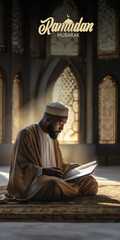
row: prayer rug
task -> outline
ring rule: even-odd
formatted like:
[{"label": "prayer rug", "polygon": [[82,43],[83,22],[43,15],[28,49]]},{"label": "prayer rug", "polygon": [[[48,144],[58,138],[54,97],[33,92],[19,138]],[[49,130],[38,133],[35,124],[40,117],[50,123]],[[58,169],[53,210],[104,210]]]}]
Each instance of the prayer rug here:
[{"label": "prayer rug", "polygon": [[[22,203],[13,202],[9,203],[0,203],[0,221],[44,221],[70,221],[93,222],[120,222],[120,182],[109,181],[107,182],[99,182],[99,187],[98,194],[95,196],[80,197],[72,198],[68,200],[60,201],[54,201],[50,202],[46,201],[30,201]],[[0,200],[3,198],[6,187],[0,187]]]}]

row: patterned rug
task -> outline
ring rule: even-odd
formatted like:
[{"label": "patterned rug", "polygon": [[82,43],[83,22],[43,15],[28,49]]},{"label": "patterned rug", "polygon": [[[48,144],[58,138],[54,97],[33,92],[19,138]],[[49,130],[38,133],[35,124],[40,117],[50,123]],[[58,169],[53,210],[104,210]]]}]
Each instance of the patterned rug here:
[{"label": "patterned rug", "polygon": [[[95,196],[82,197],[78,197],[63,201],[45,202],[42,201],[38,202],[34,201],[29,201],[26,203],[18,203],[14,202],[8,203],[0,203],[0,221],[9,221],[13,220],[22,221],[68,221],[95,222],[120,222],[120,182],[114,182],[99,182],[99,190],[97,195]],[[6,187],[0,187],[0,200],[3,198]]]}]

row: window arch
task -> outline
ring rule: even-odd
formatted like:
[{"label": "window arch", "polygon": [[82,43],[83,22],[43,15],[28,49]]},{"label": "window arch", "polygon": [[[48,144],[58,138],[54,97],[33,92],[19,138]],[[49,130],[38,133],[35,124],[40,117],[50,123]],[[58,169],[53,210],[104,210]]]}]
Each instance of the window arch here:
[{"label": "window arch", "polygon": [[99,85],[99,143],[104,144],[112,144],[116,143],[117,122],[117,87],[115,81],[112,77],[108,75],[103,79]]},{"label": "window arch", "polygon": [[[66,35],[64,36],[60,33],[55,33],[53,32],[50,37],[50,54],[53,55],[70,55],[74,56],[78,55],[79,49],[79,45],[78,40],[79,42],[79,37],[66,37]],[[53,17],[55,22],[60,23],[70,23],[77,22],[78,20],[78,11],[75,3],[71,0],[64,0],[60,6],[54,11],[52,15]],[[67,33],[63,33],[64,34],[66,34]],[[69,19],[66,19],[67,18]],[[69,33],[70,35],[70,32]]]},{"label": "window arch", "polygon": [[12,142],[14,142],[16,138],[17,134],[20,129],[21,125],[21,114],[22,98],[22,85],[20,80],[19,75],[16,75],[13,80],[12,93]]},{"label": "window arch", "polygon": [[5,13],[4,15],[5,9],[5,2],[6,1],[2,0],[0,2],[0,52],[4,52],[5,48]]},{"label": "window arch", "polygon": [[79,89],[76,77],[75,76],[70,67],[66,67],[62,73],[60,74],[55,83],[53,88],[52,97],[52,101],[55,102],[60,102],[65,105],[69,108],[69,115],[68,120],[65,126],[64,125],[64,130],[60,133],[59,137],[59,141],[62,143],[78,143],[79,139],[78,135],[79,131],[79,99],[80,101],[79,94]]},{"label": "window arch", "polygon": [[104,58],[108,59],[111,58],[115,58],[119,56],[119,34],[118,19],[117,15],[114,9],[110,6],[109,1],[105,0],[99,0],[98,3],[98,19],[97,44],[97,48],[98,58]]},{"label": "window arch", "polygon": [[4,83],[3,74],[0,70],[0,144],[3,140],[3,124],[4,110]]},{"label": "window arch", "polygon": [[23,39],[24,39],[23,34],[23,4],[21,0],[12,0],[12,17],[11,15],[12,19],[12,51],[16,53],[21,53],[19,54],[23,53],[24,48],[23,44],[24,46]]}]

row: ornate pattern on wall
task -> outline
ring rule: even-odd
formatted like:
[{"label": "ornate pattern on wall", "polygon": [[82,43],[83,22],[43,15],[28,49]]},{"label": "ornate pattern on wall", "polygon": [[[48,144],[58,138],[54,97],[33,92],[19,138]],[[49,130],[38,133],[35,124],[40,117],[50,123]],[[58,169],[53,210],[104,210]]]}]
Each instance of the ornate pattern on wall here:
[{"label": "ornate pattern on wall", "polygon": [[12,0],[12,51],[16,53],[22,53],[23,51],[23,17],[22,4],[20,0]]},{"label": "ornate pattern on wall", "polygon": [[64,127],[64,129],[60,134],[58,138],[61,143],[78,143],[79,139],[78,135],[79,131],[79,90],[77,81],[70,67],[66,67],[62,73],[60,75],[56,81],[53,88],[52,101],[55,102],[60,102],[65,105],[69,108],[69,115],[68,120]]},{"label": "ornate pattern on wall", "polygon": [[3,140],[3,122],[4,108],[4,84],[3,79],[3,75],[0,71],[0,144]]},{"label": "ornate pattern on wall", "polygon": [[21,82],[19,78],[19,75],[16,75],[13,81],[12,92],[12,143],[15,142],[16,137],[19,130],[20,130],[21,124],[21,113],[22,97],[22,87]]},{"label": "ornate pattern on wall", "polygon": [[0,52],[3,52],[5,49],[5,29],[4,14],[4,5],[3,0],[0,0]]},{"label": "ornate pattern on wall", "polygon": [[[70,55],[74,56],[78,55],[79,50],[79,46],[78,41],[79,41],[79,37],[61,37],[57,36],[57,33],[52,33],[50,39],[50,54],[53,55]],[[75,3],[71,0],[67,0],[69,1],[64,0],[61,6],[56,9],[53,13],[52,15],[54,18],[55,22],[61,23],[66,22],[72,23],[72,21],[75,22],[79,21],[78,20],[78,12]],[[68,20],[67,18],[68,16]]]},{"label": "ornate pattern on wall", "polygon": [[99,85],[99,143],[104,144],[112,144],[116,143],[117,122],[117,88],[116,84],[114,80],[111,76],[108,75],[103,79]]},{"label": "ornate pattern on wall", "polygon": [[109,4],[107,0],[99,0],[98,3],[98,20],[97,39],[97,50],[98,58],[107,58],[105,59],[113,58],[117,58],[119,55],[119,32],[118,19],[117,15],[115,11]]}]

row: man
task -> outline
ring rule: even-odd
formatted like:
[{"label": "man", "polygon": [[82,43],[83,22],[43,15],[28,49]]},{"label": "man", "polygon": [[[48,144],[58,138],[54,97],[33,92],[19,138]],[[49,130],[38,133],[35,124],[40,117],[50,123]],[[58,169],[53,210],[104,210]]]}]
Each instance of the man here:
[{"label": "man", "polygon": [[62,131],[64,126],[67,121],[68,115],[68,109],[63,104],[57,103],[51,103],[46,105],[45,110],[43,117],[39,123],[33,124],[22,129],[19,132],[13,149],[11,163],[9,180],[7,188],[6,196],[11,199],[11,198],[19,201],[26,200],[61,200],[66,198],[73,197],[79,195],[94,195],[97,193],[98,185],[95,179],[91,176],[83,177],[71,182],[65,182],[62,178],[65,172],[79,165],[77,164],[71,164],[64,161],[62,157],[57,138],[58,134]]}]

